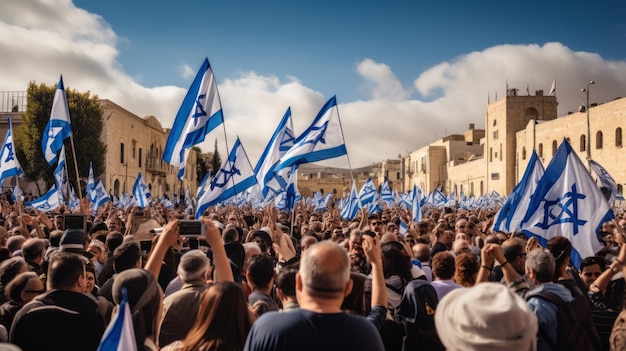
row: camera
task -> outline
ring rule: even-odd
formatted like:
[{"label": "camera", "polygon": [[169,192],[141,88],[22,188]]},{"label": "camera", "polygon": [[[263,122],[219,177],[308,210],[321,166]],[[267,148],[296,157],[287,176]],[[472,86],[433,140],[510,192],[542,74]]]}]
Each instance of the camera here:
[{"label": "camera", "polygon": [[200,220],[179,220],[179,233],[181,237],[195,237],[204,236],[205,233],[204,228]]},{"label": "camera", "polygon": [[84,232],[86,228],[86,218],[84,215],[66,214],[63,217],[63,228],[67,230],[68,229],[80,229]]}]

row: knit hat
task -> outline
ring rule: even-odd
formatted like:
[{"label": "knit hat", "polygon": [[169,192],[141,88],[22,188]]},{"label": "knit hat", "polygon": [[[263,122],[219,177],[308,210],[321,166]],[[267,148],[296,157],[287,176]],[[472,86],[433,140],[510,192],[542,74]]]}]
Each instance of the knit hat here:
[{"label": "knit hat", "polygon": [[485,282],[472,287],[455,289],[450,292],[439,302],[435,316],[435,324],[439,337],[447,350],[509,350],[536,351],[536,337],[538,329],[538,324],[536,316],[529,308],[526,301],[502,284]]},{"label": "knit hat", "polygon": [[74,229],[67,229],[64,233],[60,240],[59,251],[68,251],[68,249],[74,249],[73,253],[77,250],[84,250],[85,239],[84,234],[82,230],[73,228]]}]

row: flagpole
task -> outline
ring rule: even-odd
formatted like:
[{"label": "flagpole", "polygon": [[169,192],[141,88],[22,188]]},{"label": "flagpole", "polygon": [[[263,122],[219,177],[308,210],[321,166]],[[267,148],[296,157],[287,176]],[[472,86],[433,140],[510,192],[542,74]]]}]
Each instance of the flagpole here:
[{"label": "flagpole", "polygon": [[[76,156],[73,138],[73,135],[70,135],[70,140],[71,146],[74,162],[76,177],[77,186],[79,197],[79,199],[82,199],[82,190],[80,184],[79,174],[77,165],[78,163]],[[68,189],[68,200],[69,198],[69,187]]]},{"label": "flagpole", "polygon": [[[20,220],[20,226],[23,227],[22,209],[21,202],[21,195],[18,193],[16,197],[16,200],[18,209],[18,213]],[[21,189],[19,185],[19,177],[17,176],[15,176],[16,181],[16,185],[20,192],[21,192]]]},{"label": "flagpole", "polygon": [[[352,178],[353,183],[356,187],[356,182],[353,175],[353,171],[351,165],[348,151],[347,150],[347,145],[346,147],[346,155],[350,172],[351,180]],[[337,107],[337,117],[340,127],[341,134],[345,146],[345,136],[343,132],[343,128],[341,120],[339,113],[339,109]],[[357,193],[357,199],[359,206],[360,210],[363,207],[360,198]]]}]

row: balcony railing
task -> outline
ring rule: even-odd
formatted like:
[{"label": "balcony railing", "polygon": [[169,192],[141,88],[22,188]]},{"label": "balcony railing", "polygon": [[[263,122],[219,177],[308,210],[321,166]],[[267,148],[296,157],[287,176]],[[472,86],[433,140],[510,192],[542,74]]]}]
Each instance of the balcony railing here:
[{"label": "balcony railing", "polygon": [[149,172],[165,175],[167,172],[168,168],[168,164],[163,160],[159,157],[153,156],[155,157],[147,157],[146,164],[146,170]]},{"label": "balcony railing", "polygon": [[21,113],[25,112],[27,104],[27,95],[26,91],[0,91],[0,113],[21,112]]}]

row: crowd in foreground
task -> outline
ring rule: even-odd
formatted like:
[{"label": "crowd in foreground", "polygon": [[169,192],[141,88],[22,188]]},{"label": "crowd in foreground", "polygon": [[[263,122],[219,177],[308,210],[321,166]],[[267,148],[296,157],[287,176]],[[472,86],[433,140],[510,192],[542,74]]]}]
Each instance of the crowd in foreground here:
[{"label": "crowd in foreground", "polygon": [[[490,231],[494,210],[431,209],[419,223],[410,222],[410,213],[396,206],[377,213],[360,212],[356,220],[343,222],[335,208],[318,213],[300,204],[291,215],[271,209],[215,207],[201,217],[204,236],[181,234],[180,222],[187,219],[183,211],[156,205],[139,212],[134,208],[123,210],[107,205],[95,216],[88,216],[84,228],[65,228],[63,207],[53,214],[22,210],[3,203],[0,221],[0,322],[0,349],[43,350],[128,350],[306,350],[552,350],[571,349],[626,350],[626,314],[623,309],[626,248],[624,244],[625,218],[605,223],[598,234],[606,245],[596,256],[584,258],[577,268],[571,263],[572,245],[567,236],[555,236],[542,247],[536,238]],[[130,308],[134,338],[130,345],[119,346],[109,337],[125,304]],[[138,223],[156,223],[149,232],[134,231]],[[565,314],[573,323],[562,322]],[[403,231],[401,223],[412,223]]]}]

